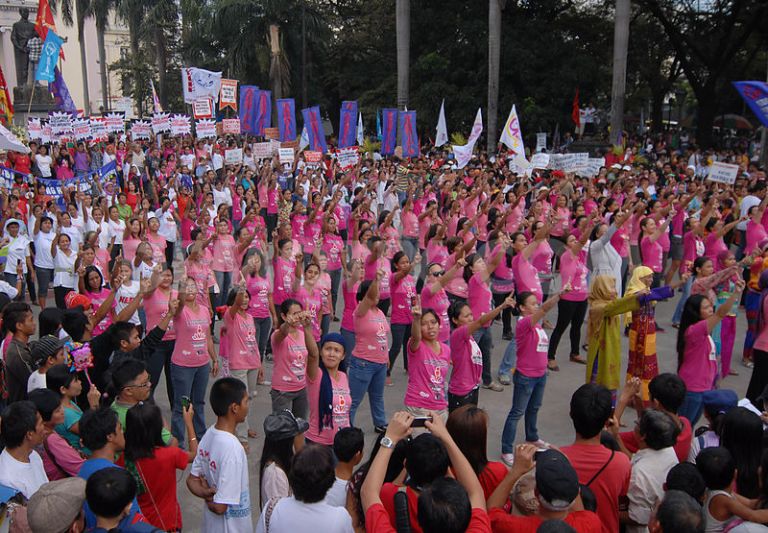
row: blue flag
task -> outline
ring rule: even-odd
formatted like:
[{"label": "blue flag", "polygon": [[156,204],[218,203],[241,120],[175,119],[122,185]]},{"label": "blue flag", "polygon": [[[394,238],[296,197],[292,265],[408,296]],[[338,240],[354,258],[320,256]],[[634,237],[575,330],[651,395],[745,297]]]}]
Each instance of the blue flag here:
[{"label": "blue flag", "polygon": [[386,108],[382,110],[382,138],[381,155],[393,155],[396,144],[398,110],[394,108]]},{"label": "blue flag", "polygon": [[318,151],[323,153],[327,153],[327,147],[319,106],[314,106],[302,110],[305,128],[308,136],[310,149],[313,151]]},{"label": "blue flag", "polygon": [[383,138],[382,134],[381,119],[380,111],[378,110],[377,109],[376,120],[376,135],[379,142],[382,142]]},{"label": "blue flag", "polygon": [[416,129],[416,111],[399,112],[399,128],[400,136],[403,152],[403,157],[417,157],[419,154],[419,146],[418,135]]},{"label": "blue flag", "polygon": [[289,99],[277,99],[277,116],[280,142],[293,141],[296,139],[296,129],[295,106],[295,100],[291,98]]},{"label": "blue flag", "polygon": [[255,125],[255,121],[256,103],[259,91],[257,86],[244,85],[240,87],[239,116],[241,124],[241,132],[244,134],[256,134]]},{"label": "blue flag", "polygon": [[357,101],[343,101],[341,106],[340,115],[339,137],[338,144],[339,148],[344,148],[354,146],[356,142],[357,132],[357,110],[358,108]]},{"label": "blue flag", "polygon": [[55,79],[55,70],[59,55],[59,52],[64,40],[49,28],[44,42],[35,76],[35,81],[42,81],[53,82]]},{"label": "blue flag", "polygon": [[734,86],[750,108],[764,126],[768,126],[768,83],[760,81],[745,81],[741,82],[733,82]]},{"label": "blue flag", "polygon": [[75,104],[71,97],[67,86],[61,75],[60,71],[57,66],[54,70],[55,76],[55,80],[49,83],[49,90],[52,94],[55,102],[55,109],[60,110],[75,115],[77,114],[77,109]]}]

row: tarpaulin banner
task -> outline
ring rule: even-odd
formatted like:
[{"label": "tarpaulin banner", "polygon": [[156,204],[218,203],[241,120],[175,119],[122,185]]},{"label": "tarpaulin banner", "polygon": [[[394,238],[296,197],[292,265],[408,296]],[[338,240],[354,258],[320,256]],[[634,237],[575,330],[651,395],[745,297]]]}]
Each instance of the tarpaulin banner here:
[{"label": "tarpaulin banner", "polygon": [[734,86],[750,108],[764,126],[768,126],[768,83],[760,81],[744,81],[740,82],[733,82]]},{"label": "tarpaulin banner", "polygon": [[319,151],[323,153],[327,153],[327,147],[319,106],[314,106],[302,110],[303,119],[307,131],[310,149],[314,151]]},{"label": "tarpaulin banner", "polygon": [[291,98],[286,99],[277,99],[277,116],[279,132],[279,138],[282,142],[295,140],[297,132],[296,129],[295,104],[295,100]]},{"label": "tarpaulin banner", "polygon": [[55,79],[55,68],[56,68],[60,50],[64,40],[53,31],[49,30],[45,38],[40,56],[39,61],[35,75],[35,81],[42,81],[53,82]]},{"label": "tarpaulin banner", "polygon": [[215,120],[209,119],[201,119],[197,121],[195,126],[196,136],[199,138],[216,138],[216,124]]},{"label": "tarpaulin banner", "polygon": [[230,106],[234,111],[237,111],[237,88],[238,80],[230,79],[221,79],[221,85],[219,101],[219,109],[222,110]]},{"label": "tarpaulin banner", "polygon": [[382,136],[381,155],[393,155],[396,144],[397,132],[397,124],[398,110],[395,108],[386,108],[382,110]]},{"label": "tarpaulin banner", "polygon": [[239,135],[241,132],[240,127],[240,123],[239,119],[223,119],[221,122],[221,130],[222,134],[232,134]]},{"label": "tarpaulin banner", "polygon": [[338,144],[339,148],[345,148],[354,146],[356,142],[357,114],[358,106],[357,101],[343,101],[340,110],[340,120]]},{"label": "tarpaulin banner", "polygon": [[151,138],[151,122],[144,120],[134,120],[131,124],[131,138],[134,140],[147,140]]},{"label": "tarpaulin banner", "polygon": [[254,130],[257,135],[264,135],[264,129],[271,127],[271,91],[259,90],[256,102],[254,121]]},{"label": "tarpaulin banner", "polygon": [[152,128],[153,132],[157,135],[163,133],[170,132],[171,130],[170,114],[166,112],[161,112],[159,113],[154,113],[151,120]]},{"label": "tarpaulin banner", "polygon": [[249,86],[241,86],[240,91],[239,116],[241,127],[241,132],[247,134],[255,134],[255,115],[259,90],[257,86],[247,85]]},{"label": "tarpaulin banner", "polygon": [[418,157],[419,153],[419,142],[416,127],[416,111],[399,112],[399,125],[400,135],[403,152],[403,157]]},{"label": "tarpaulin banner", "polygon": [[211,97],[214,101],[218,101],[221,84],[222,72],[214,72],[198,68],[181,68],[183,94],[185,103],[191,104],[196,100],[207,97]]}]

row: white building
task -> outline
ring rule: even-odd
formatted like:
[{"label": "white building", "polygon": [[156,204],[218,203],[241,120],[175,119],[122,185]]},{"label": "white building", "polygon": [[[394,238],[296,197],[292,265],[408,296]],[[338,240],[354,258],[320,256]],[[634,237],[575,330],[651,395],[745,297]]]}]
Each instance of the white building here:
[{"label": "white building", "polygon": [[[101,79],[101,71],[125,55],[128,51],[129,34],[126,26],[113,15],[105,33],[106,65],[100,65],[97,38],[97,32],[94,18],[86,18],[84,33],[89,93],[87,97],[93,114],[97,114],[103,102]],[[0,61],[12,98],[14,89],[17,85],[13,45],[11,41],[11,30],[14,23],[20,19],[19,9],[25,7],[30,11],[29,20],[34,23],[39,0],[0,0]],[[63,78],[78,109],[83,110],[86,97],[83,86],[82,67],[76,22],[71,26],[65,25],[61,16],[60,4],[54,16],[58,34],[66,39],[63,48],[66,59],[61,63]],[[119,77],[114,73],[108,71],[107,91],[112,109],[122,97],[122,87]],[[74,12],[76,2],[72,0]],[[16,109],[17,113],[22,110]]]}]

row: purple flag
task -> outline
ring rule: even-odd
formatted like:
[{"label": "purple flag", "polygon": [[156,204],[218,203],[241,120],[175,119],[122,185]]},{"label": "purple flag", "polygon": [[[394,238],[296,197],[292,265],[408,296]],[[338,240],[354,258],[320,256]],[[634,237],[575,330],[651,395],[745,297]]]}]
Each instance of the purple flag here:
[{"label": "purple flag", "polygon": [[254,128],[257,135],[264,136],[264,129],[271,127],[271,91],[259,90],[257,95],[254,123]]},{"label": "purple flag", "polygon": [[259,89],[257,86],[247,86],[245,85],[240,87],[239,116],[241,124],[241,132],[244,134],[256,134],[255,125],[255,116],[256,106]]},{"label": "purple flag", "polygon": [[399,127],[401,142],[403,150],[403,157],[418,157],[419,153],[419,143],[416,128],[416,111],[399,112]]},{"label": "purple flag", "polygon": [[277,99],[277,116],[279,131],[280,142],[292,141],[296,139],[295,101],[292,99]]},{"label": "purple flag", "polygon": [[77,114],[77,109],[75,104],[72,99],[68,89],[59,69],[55,66],[54,71],[54,81],[49,82],[49,90],[52,94],[55,101],[55,109],[70,113],[75,117]]},{"label": "purple flag", "polygon": [[745,81],[741,82],[733,82],[734,86],[753,112],[764,126],[768,126],[768,83],[760,81]]},{"label": "purple flag", "polygon": [[396,143],[398,110],[395,108],[386,108],[382,110],[382,136],[381,155],[393,155]]},{"label": "purple flag", "polygon": [[340,120],[338,144],[339,148],[343,148],[355,146],[357,133],[357,122],[358,108],[357,101],[343,101],[340,112]]},{"label": "purple flag", "polygon": [[314,106],[302,110],[304,125],[307,131],[310,149],[313,151],[318,151],[323,153],[327,153],[327,147],[319,106]]}]

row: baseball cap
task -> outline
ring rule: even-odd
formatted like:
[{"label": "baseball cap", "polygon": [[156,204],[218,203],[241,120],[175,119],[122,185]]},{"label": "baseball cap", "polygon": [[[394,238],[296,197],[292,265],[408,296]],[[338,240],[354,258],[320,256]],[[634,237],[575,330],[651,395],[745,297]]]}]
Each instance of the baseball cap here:
[{"label": "baseball cap", "polygon": [[64,347],[66,343],[71,338],[60,339],[53,335],[46,335],[38,340],[30,343],[30,349],[32,360],[36,362],[43,362],[49,357],[55,355],[58,351]]},{"label": "baseball cap", "polygon": [[79,477],[72,477],[50,482],[40,487],[29,500],[27,508],[27,520],[33,533],[62,533],[68,530],[72,523],[78,516],[82,510],[85,498],[86,481]]},{"label": "baseball cap", "polygon": [[77,307],[81,307],[85,310],[91,309],[92,302],[90,298],[75,291],[70,291],[65,297],[65,305],[67,309],[73,309]]},{"label": "baseball cap", "polygon": [[566,510],[573,502],[579,494],[579,484],[577,474],[564,454],[556,450],[550,449],[536,454],[536,471],[535,475],[536,485],[540,498],[540,503],[548,509],[556,511]]},{"label": "baseball cap", "polygon": [[263,426],[266,437],[275,440],[282,440],[295,437],[295,436],[308,430],[309,426],[308,422],[300,418],[295,417],[291,411],[286,409],[269,415],[265,418]]},{"label": "baseball cap", "polygon": [[738,405],[738,396],[735,391],[728,389],[719,389],[715,390],[705,391],[702,396],[702,402],[705,408],[711,413],[723,414],[727,412]]}]

